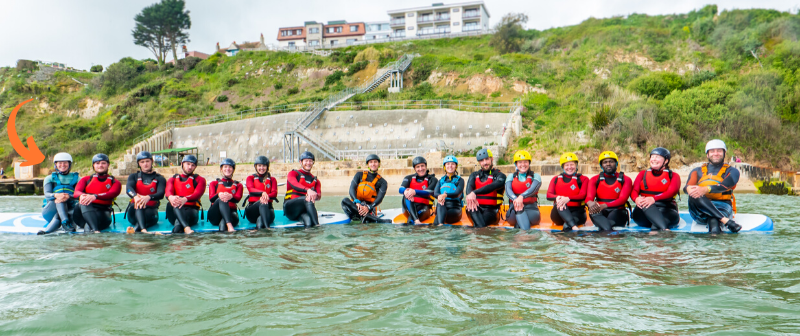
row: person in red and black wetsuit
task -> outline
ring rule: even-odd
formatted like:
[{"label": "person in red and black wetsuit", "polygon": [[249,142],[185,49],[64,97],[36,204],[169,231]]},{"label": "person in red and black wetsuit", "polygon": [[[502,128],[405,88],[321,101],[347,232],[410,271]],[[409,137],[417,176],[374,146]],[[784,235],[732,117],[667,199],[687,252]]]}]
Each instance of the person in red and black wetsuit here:
[{"label": "person in red and black wetsuit", "polygon": [[241,199],[243,195],[243,185],[237,181],[233,180],[233,176],[236,164],[231,158],[225,158],[220,164],[220,170],[223,176],[223,179],[217,179],[209,184],[209,197],[211,205],[207,214],[207,219],[210,223],[219,225],[219,231],[223,232],[227,231],[232,233],[239,222],[239,217],[237,213],[237,204]]},{"label": "person in red and black wetsuit", "polygon": [[108,156],[102,153],[94,155],[92,159],[92,164],[95,174],[83,177],[77,184],[74,193],[74,197],[79,199],[79,204],[75,210],[74,219],[77,225],[84,226],[84,233],[96,233],[108,228],[112,222],[112,205],[115,199],[121,192],[121,183],[112,176],[108,175],[108,171],[110,160]]},{"label": "person in red and black wetsuit", "polygon": [[560,164],[564,172],[552,179],[547,192],[547,200],[554,201],[553,208],[550,213],[551,220],[557,225],[563,225],[562,231],[567,232],[572,230],[574,226],[585,224],[587,217],[584,203],[587,195],[589,181],[587,177],[577,173],[578,165],[578,159],[576,155],[568,152],[563,154],[560,159]]},{"label": "person in red and black wetsuit", "polygon": [[631,197],[636,204],[631,217],[638,226],[649,227],[655,230],[669,230],[669,227],[676,225],[680,222],[677,203],[675,199],[680,190],[680,176],[669,170],[670,153],[666,148],[659,147],[650,151],[650,169],[640,172],[634,182]]},{"label": "person in red and black wetsuit", "polygon": [[406,176],[403,180],[399,189],[399,193],[403,195],[401,202],[401,206],[407,216],[407,225],[419,224],[433,215],[432,208],[434,202],[434,198],[433,194],[438,182],[434,174],[430,173],[427,167],[427,162],[424,157],[418,156],[413,159],[411,164],[416,173]]},{"label": "person in red and black wetsuit", "polygon": [[319,225],[318,214],[314,203],[321,198],[321,183],[311,172],[316,159],[313,154],[309,152],[303,152],[299,158],[301,165],[301,169],[291,170],[287,176],[287,190],[284,203],[284,214],[289,220],[296,221],[301,221],[305,227],[313,227]]},{"label": "person in red and black wetsuit", "polygon": [[477,152],[476,157],[481,169],[471,173],[469,178],[465,187],[467,215],[475,228],[480,228],[496,224],[500,221],[499,211],[504,199],[506,175],[497,169],[493,169],[493,154],[489,149],[483,148]]},{"label": "person in red and black wetsuit", "polygon": [[630,196],[632,188],[632,180],[621,172],[617,172],[618,166],[618,156],[613,152],[607,151],[600,154],[599,161],[602,171],[600,174],[590,179],[586,202],[593,224],[602,231],[608,231],[612,230],[614,226],[626,226],[629,220],[629,214],[626,206],[628,205],[627,201]]},{"label": "person in red and black wetsuit", "polygon": [[153,158],[151,153],[145,151],[138,153],[136,158],[140,171],[135,174],[129,175],[126,187],[126,193],[131,199],[126,212],[126,216],[129,222],[132,226],[127,229],[127,233],[141,232],[146,233],[148,228],[158,223],[158,210],[160,200],[164,198],[165,193],[166,181],[164,177],[153,170]]},{"label": "person in red and black wetsuit", "polygon": [[276,200],[278,188],[276,179],[270,175],[269,170],[270,162],[266,156],[258,156],[255,160],[254,166],[256,173],[251,175],[246,178],[246,184],[249,195],[248,198],[249,205],[245,208],[245,216],[248,221],[256,224],[256,229],[268,228],[273,224],[275,217],[274,210],[272,202]]},{"label": "person in red and black wetsuit", "polygon": [[176,174],[168,180],[165,193],[168,201],[166,213],[166,217],[169,222],[173,224],[173,233],[185,233],[189,234],[193,232],[191,226],[197,225],[199,218],[198,214],[201,206],[200,199],[204,194],[206,189],[206,180],[202,177],[194,173],[197,166],[197,158],[193,155],[187,155],[182,159],[181,168],[184,174]]}]

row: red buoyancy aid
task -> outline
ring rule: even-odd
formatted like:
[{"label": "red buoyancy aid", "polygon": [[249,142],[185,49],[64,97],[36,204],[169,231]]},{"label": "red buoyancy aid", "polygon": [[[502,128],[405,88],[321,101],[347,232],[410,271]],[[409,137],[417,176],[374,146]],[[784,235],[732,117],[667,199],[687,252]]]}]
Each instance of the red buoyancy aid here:
[{"label": "red buoyancy aid", "polygon": [[[254,179],[253,180],[254,187],[257,189],[264,190],[264,193],[269,193],[271,186],[271,177],[264,175],[264,181],[262,182],[257,174],[253,174]],[[251,193],[248,198],[248,202],[252,203],[259,202],[261,196],[253,196]],[[272,202],[271,198],[268,202]]]},{"label": "red buoyancy aid", "polygon": [[596,189],[596,194],[595,198],[598,204],[604,204],[616,201],[619,197],[622,191],[624,180],[624,175],[620,171],[612,184],[610,185],[606,183],[606,179],[605,175],[601,173],[598,177]]},{"label": "red buoyancy aid", "polygon": [[[581,184],[580,180],[581,174],[577,174],[574,176],[566,175],[563,173],[559,175],[558,174],[555,186],[555,194],[559,196],[569,197],[571,198],[580,195]],[[568,207],[579,207],[584,206],[584,200],[576,201],[570,200],[567,204]],[[566,182],[564,176],[569,176],[570,180]]]},{"label": "red buoyancy aid", "polygon": [[[496,190],[490,192],[485,194],[476,194],[477,201],[480,205],[497,206],[503,204],[503,195]],[[494,177],[491,171],[485,181],[482,182],[479,176],[475,179],[475,190],[479,189],[485,186],[489,185],[494,182]]]},{"label": "red buoyancy aid", "polygon": [[[174,191],[177,196],[183,197],[187,197],[191,195],[195,192],[197,186],[197,182],[194,177],[194,174],[189,176],[186,181],[182,181],[180,173],[173,176],[173,185]],[[187,201],[185,204],[186,206],[199,207],[201,202],[197,201]]]},{"label": "red buoyancy aid", "polygon": [[[232,181],[231,185],[229,186],[225,186],[223,180],[217,178],[217,185],[215,190],[217,194],[224,192],[230,193],[235,195],[238,184],[238,181]],[[231,209],[237,209],[237,207],[236,203],[232,200],[228,202],[228,204]]]},{"label": "red buoyancy aid", "polygon": [[[533,176],[530,174],[527,175],[525,181],[519,181],[518,177],[518,173],[514,173],[512,177],[512,181],[511,188],[514,193],[519,196],[523,193],[528,190],[533,182]],[[523,204],[532,204],[538,202],[538,197],[535,193],[523,199]]]},{"label": "red buoyancy aid", "polygon": [[[115,182],[113,176],[107,175],[106,181],[101,181],[97,178],[97,174],[94,174],[89,180],[85,187],[84,192],[88,194],[96,195],[108,192],[111,188]],[[110,206],[113,204],[113,200],[105,200],[97,198],[91,203],[101,205]]]},{"label": "red buoyancy aid", "polygon": [[[147,196],[151,195],[156,193],[157,189],[157,179],[154,178],[149,184],[144,184],[142,178],[142,173],[139,171],[135,190],[138,195]],[[146,207],[157,207],[159,202],[152,199],[146,203]],[[134,199],[132,197],[131,202],[134,202]]]},{"label": "red buoyancy aid", "polygon": [[[317,178],[312,175],[301,172],[297,170],[293,170],[300,175],[297,182],[300,186],[306,190],[315,188],[318,182]],[[286,183],[287,191],[284,199],[289,200],[301,197],[306,196],[306,191],[300,191],[293,188],[291,183]],[[309,182],[309,181],[302,177],[307,176],[313,177],[313,180]]]},{"label": "red buoyancy aid", "polygon": [[[418,176],[413,176],[410,180],[409,189],[418,190],[427,190],[429,183],[429,178],[426,174],[426,177],[422,181],[418,181]],[[415,194],[413,198],[413,202],[422,204],[433,205],[433,196],[423,197]]]},{"label": "red buoyancy aid", "polygon": [[645,173],[640,190],[640,194],[651,196],[660,194],[667,191],[669,189],[673,175],[671,171],[667,170],[663,170],[660,176],[655,176],[652,171],[652,169],[648,169]]}]

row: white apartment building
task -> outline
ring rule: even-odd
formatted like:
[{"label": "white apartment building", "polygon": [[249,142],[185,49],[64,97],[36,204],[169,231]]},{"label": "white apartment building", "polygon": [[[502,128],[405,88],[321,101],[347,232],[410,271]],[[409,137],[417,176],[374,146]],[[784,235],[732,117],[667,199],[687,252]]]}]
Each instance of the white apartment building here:
[{"label": "white apartment building", "polygon": [[395,10],[388,11],[392,33],[392,37],[407,37],[475,31],[488,30],[490,16],[483,1],[471,1],[467,2],[449,4],[435,3],[430,6]]},{"label": "white apartment building", "polygon": [[373,22],[365,22],[366,29],[366,33],[364,37],[364,41],[378,40],[390,38],[392,33],[392,29],[389,21],[377,21]]}]

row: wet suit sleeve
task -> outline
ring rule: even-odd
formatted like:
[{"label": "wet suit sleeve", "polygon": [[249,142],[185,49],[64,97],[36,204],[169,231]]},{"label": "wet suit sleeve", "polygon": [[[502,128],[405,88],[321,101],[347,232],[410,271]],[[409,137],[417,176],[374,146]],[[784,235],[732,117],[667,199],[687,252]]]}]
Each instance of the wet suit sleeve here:
[{"label": "wet suit sleeve", "polygon": [[103,200],[112,200],[118,196],[121,192],[121,184],[118,180],[114,179],[111,187],[107,192],[96,195],[97,198]]},{"label": "wet suit sleeve", "polygon": [[388,188],[388,182],[383,178],[381,178],[376,184],[377,190],[378,188],[377,193],[375,201],[372,204],[373,207],[377,206],[381,204],[387,192]]},{"label": "wet suit sleeve", "polygon": [[187,196],[187,201],[198,201],[204,195],[206,188],[206,181],[203,177],[199,176],[195,176],[195,181],[197,185],[194,191],[191,195]]},{"label": "wet suit sleeve", "polygon": [[669,188],[664,192],[660,194],[654,195],[653,197],[655,201],[669,200],[675,197],[680,191],[680,177],[677,173],[673,173],[673,177],[670,184]]},{"label": "wet suit sleeve", "polygon": [[[292,188],[292,189],[302,193],[307,191],[307,189],[306,189],[298,183],[299,179],[301,178],[297,172],[293,170],[288,173],[287,178],[287,182]],[[317,182],[319,181],[318,179]]]},{"label": "wet suit sleeve", "polygon": [[693,186],[697,185],[701,173],[700,172],[699,168],[694,168],[690,173],[686,182],[686,184],[682,190],[683,190],[683,192],[688,194],[687,189],[688,186]]},{"label": "wet suit sleeve", "polygon": [[85,195],[85,189],[88,182],[91,178],[91,176],[83,176],[76,185],[73,195],[74,198],[80,198],[84,193]]},{"label": "wet suit sleeve", "polygon": [[44,194],[45,198],[51,200],[55,198],[53,191],[53,185],[51,182],[51,176],[47,176],[43,182],[43,186]]},{"label": "wet suit sleeve", "polygon": [[[432,175],[429,176],[429,181],[431,181],[426,189],[420,190],[414,189],[417,195],[424,197],[433,195],[434,190],[438,184],[438,180]],[[416,174],[413,174],[406,177],[401,184],[401,186],[398,193],[403,194],[406,189],[410,187],[410,180],[416,176]]]},{"label": "wet suit sleeve", "polygon": [[597,182],[600,177],[600,175],[596,175],[589,180],[589,187],[587,191],[587,196],[585,200],[585,202],[592,202],[595,200],[596,196],[596,191],[598,182]]},{"label": "wet suit sleeve", "polygon": [[218,195],[216,188],[217,187],[218,181],[214,180],[209,185],[209,199],[212,204],[219,198]]},{"label": "wet suit sleeve", "polygon": [[558,195],[555,193],[556,181],[558,177],[556,176],[551,179],[547,192],[546,197],[548,201],[555,201]]},{"label": "wet suit sleeve", "polygon": [[171,196],[175,196],[176,195],[174,189],[174,183],[175,177],[170,177],[167,181],[165,189],[165,197],[168,198]]},{"label": "wet suit sleeve", "polygon": [[477,194],[486,194],[496,190],[498,191],[504,188],[505,181],[506,175],[498,171],[497,173],[492,175],[494,178],[493,182],[490,184],[482,187],[473,191]]},{"label": "wet suit sleeve", "polygon": [[129,178],[128,179],[126,185],[126,194],[131,198],[135,197],[137,195],[136,188],[137,179],[137,174],[132,174],[127,177]]},{"label": "wet suit sleeve", "polygon": [[441,189],[442,182],[446,177],[447,176],[443,176],[440,181],[437,185],[435,189],[433,194],[434,198],[438,198],[439,195],[441,195],[440,189]]},{"label": "wet suit sleeve", "polygon": [[733,167],[729,167],[727,171],[726,170],[727,175],[720,184],[716,185],[710,187],[710,193],[720,193],[729,191],[736,187],[739,181],[740,175],[739,170]]},{"label": "wet suit sleeve", "polygon": [[351,182],[349,189],[349,195],[351,199],[351,200],[356,201],[357,199],[357,187],[360,182],[362,178],[363,172],[357,172],[354,176]]},{"label": "wet suit sleeve", "polygon": [[[622,189],[619,196],[615,201],[605,204],[610,208],[623,206],[627,201],[631,193],[633,186],[631,181],[628,176],[624,176],[624,180]],[[591,186],[596,186],[595,182],[590,182]]]},{"label": "wet suit sleeve", "polygon": [[477,176],[478,172],[475,172],[471,173],[465,188],[465,193],[468,195],[475,191],[473,189],[475,185],[475,180]]},{"label": "wet suit sleeve", "polygon": [[278,189],[278,185],[277,181],[274,177],[270,177],[271,181],[270,186],[271,188],[268,194],[269,198],[277,198]]},{"label": "wet suit sleeve", "polygon": [[639,196],[640,194],[641,183],[646,171],[641,171],[637,176],[634,181],[633,186],[631,193],[630,198],[635,201]]},{"label": "wet suit sleeve", "polygon": [[435,175],[431,174],[429,178],[430,182],[425,190],[423,190],[423,196],[429,196],[433,195],[434,191],[438,186],[439,182],[435,177]]},{"label": "wet suit sleeve", "polygon": [[514,178],[512,174],[511,177],[506,181],[505,186],[505,190],[509,200],[514,201],[517,197],[517,195],[513,192],[512,185]]},{"label": "wet suit sleeve", "polygon": [[166,182],[165,178],[161,175],[157,175],[155,179],[156,179],[157,183],[157,189],[155,193],[150,195],[150,199],[153,200],[159,200],[163,199],[165,194]]}]

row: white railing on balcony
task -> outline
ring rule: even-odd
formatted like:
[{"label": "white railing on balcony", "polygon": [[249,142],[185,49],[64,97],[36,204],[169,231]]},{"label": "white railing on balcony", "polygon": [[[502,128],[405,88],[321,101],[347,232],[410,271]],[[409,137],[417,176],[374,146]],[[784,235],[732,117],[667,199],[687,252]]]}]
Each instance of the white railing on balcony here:
[{"label": "white railing on balcony", "polygon": [[418,17],[417,21],[418,23],[429,22],[433,22],[435,18],[431,15],[427,16],[422,16]]},{"label": "white railing on balcony", "polygon": [[391,21],[391,25],[405,25],[405,19],[392,19]]},{"label": "white railing on balcony", "polygon": [[422,36],[425,35],[444,34],[448,34],[452,31],[451,30],[448,26],[448,28],[428,29],[419,30],[418,35]]},{"label": "white railing on balcony", "polygon": [[475,18],[480,17],[480,13],[477,11],[465,11],[462,16],[462,18]]},{"label": "white railing on balcony", "polygon": [[477,25],[465,25],[464,27],[463,25],[462,31],[466,32],[473,31],[481,30],[482,29],[481,26]]},{"label": "white railing on balcony", "polygon": [[450,20],[450,15],[437,15],[435,19],[437,21],[443,21]]}]

